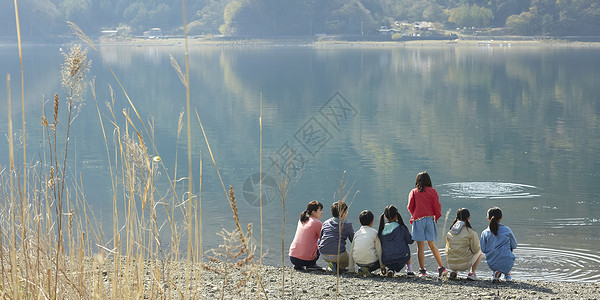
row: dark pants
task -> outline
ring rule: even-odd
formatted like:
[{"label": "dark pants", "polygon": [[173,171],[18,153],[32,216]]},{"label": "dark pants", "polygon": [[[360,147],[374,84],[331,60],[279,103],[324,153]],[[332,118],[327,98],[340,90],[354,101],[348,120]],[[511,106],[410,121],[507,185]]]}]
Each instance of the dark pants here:
[{"label": "dark pants", "polygon": [[317,255],[315,259],[313,260],[304,260],[300,259],[290,256],[290,260],[292,264],[293,264],[295,269],[302,269],[303,267],[312,266],[316,265],[316,263],[319,258],[320,255],[317,251]]},{"label": "dark pants", "polygon": [[387,267],[387,268],[393,271],[397,272],[401,271],[406,264],[407,263],[391,263],[385,266]]},{"label": "dark pants", "polygon": [[378,261],[368,264],[356,264],[360,267],[368,267],[370,273],[378,269],[380,269],[380,265]]}]

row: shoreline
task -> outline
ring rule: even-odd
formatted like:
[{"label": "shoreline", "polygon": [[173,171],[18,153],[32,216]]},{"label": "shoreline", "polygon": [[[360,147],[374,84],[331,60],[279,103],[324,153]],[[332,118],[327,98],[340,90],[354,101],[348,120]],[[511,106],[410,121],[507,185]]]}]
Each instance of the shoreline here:
[{"label": "shoreline", "polygon": [[[432,275],[422,278],[416,276],[410,277],[406,276],[404,271],[398,273],[392,278],[382,276],[376,271],[369,277],[363,277],[354,273],[343,273],[337,278],[336,274],[330,271],[297,271],[290,267],[263,266],[261,268],[261,281],[268,297],[272,299],[323,299],[337,297],[341,299],[389,299],[390,297],[400,299],[447,299],[468,297],[474,299],[597,299],[600,295],[600,283],[577,283],[534,281],[519,281],[494,283],[488,278],[482,279],[482,274],[479,281],[470,281],[463,277],[456,280],[450,280]],[[209,297],[220,297],[224,288],[226,298],[240,299],[256,296],[256,280],[245,280],[241,270],[235,270],[225,276],[207,271],[203,271],[204,288],[202,295]],[[231,293],[230,288],[243,281],[245,285],[240,294]]]},{"label": "shoreline", "polygon": [[[270,39],[252,38],[228,39],[196,37],[189,37],[187,41],[189,47],[301,47],[319,49],[386,49],[410,47],[503,47],[507,48],[514,47],[558,47],[591,48],[600,47],[600,42],[589,42],[571,41],[556,39],[539,39],[535,37],[515,36],[468,36],[453,40],[415,40],[395,41],[391,40],[383,41],[363,41],[337,40],[333,38],[322,39],[310,37],[274,38]],[[184,38],[176,37],[152,39],[144,38],[115,38],[97,37],[92,39],[96,46],[157,47],[181,47],[186,43]],[[63,45],[71,43],[84,43],[75,37],[70,39],[62,38],[58,41],[48,41],[30,42],[23,44],[26,46],[55,45]],[[0,43],[0,47],[16,45],[16,41],[5,40]]]},{"label": "shoreline", "polygon": [[[483,36],[479,37],[469,37],[468,39],[446,40],[419,40],[397,41],[362,41],[330,40],[321,40],[312,38],[246,39],[232,39],[228,40],[222,39],[192,38],[188,38],[188,46],[192,47],[197,46],[220,47],[306,47],[319,49],[338,48],[383,48],[422,47],[426,46],[437,47],[600,47],[600,42],[584,42],[557,40],[538,39],[526,37],[502,36],[495,37],[491,36]],[[172,38],[150,39],[139,38],[127,39],[109,39],[99,38],[95,44],[102,46],[182,46],[186,43],[184,38]]]}]

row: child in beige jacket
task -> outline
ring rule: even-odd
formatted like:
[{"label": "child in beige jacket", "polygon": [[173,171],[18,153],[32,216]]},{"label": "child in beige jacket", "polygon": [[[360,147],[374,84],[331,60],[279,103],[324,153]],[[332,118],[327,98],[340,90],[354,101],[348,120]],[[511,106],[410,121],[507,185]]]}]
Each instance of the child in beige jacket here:
[{"label": "child in beige jacket", "polygon": [[475,272],[482,258],[482,254],[480,246],[479,237],[477,232],[473,230],[469,222],[470,218],[470,213],[466,208],[462,208],[457,211],[457,215],[449,231],[446,236],[446,245],[445,250],[447,258],[447,264],[450,271],[450,279],[456,279],[459,271],[469,271],[466,279],[473,280],[478,280]]}]

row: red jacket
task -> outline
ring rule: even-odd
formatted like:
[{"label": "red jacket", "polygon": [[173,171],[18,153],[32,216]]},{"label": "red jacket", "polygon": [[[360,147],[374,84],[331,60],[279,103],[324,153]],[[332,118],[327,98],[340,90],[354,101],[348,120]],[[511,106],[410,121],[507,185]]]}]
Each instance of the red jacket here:
[{"label": "red jacket", "polygon": [[411,215],[410,223],[412,224],[413,220],[428,216],[434,216],[436,222],[441,216],[441,205],[439,201],[439,197],[436,190],[430,187],[426,187],[421,193],[415,188],[409,193],[408,200],[408,204],[407,208]]}]

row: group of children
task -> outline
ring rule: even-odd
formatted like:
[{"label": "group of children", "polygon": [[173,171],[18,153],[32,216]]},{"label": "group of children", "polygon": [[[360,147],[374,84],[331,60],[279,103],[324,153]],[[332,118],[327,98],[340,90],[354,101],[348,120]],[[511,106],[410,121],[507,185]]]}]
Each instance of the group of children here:
[{"label": "group of children", "polygon": [[[294,239],[289,250],[290,260],[297,270],[321,269],[316,263],[320,257],[326,262],[331,270],[338,272],[348,268],[350,272],[355,272],[355,264],[359,267],[358,273],[367,276],[377,269],[391,278],[406,265],[407,276],[415,275],[412,269],[409,245],[416,241],[420,276],[426,276],[424,256],[426,242],[438,265],[437,275],[441,277],[449,275],[450,279],[456,279],[459,271],[469,271],[466,279],[479,280],[475,273],[484,253],[488,264],[493,273],[493,280],[498,282],[503,274],[506,281],[511,281],[510,272],[513,266],[515,257],[512,252],[517,246],[516,239],[510,228],[501,224],[502,212],[498,207],[490,208],[487,213],[489,227],[481,233],[480,238],[470,224],[470,212],[464,208],[459,209],[446,237],[446,247],[447,265],[450,272],[444,267],[440,253],[436,246],[437,236],[436,224],[441,215],[441,206],[438,195],[427,172],[422,172],[417,175],[414,189],[409,193],[407,208],[411,216],[412,235],[409,231],[396,207],[392,205],[387,206],[380,217],[378,230],[373,228],[374,216],[372,212],[367,210],[361,212],[359,216],[361,227],[355,233],[351,222],[346,220],[348,207],[344,201],[335,202],[331,207],[332,217],[321,224],[323,205],[316,201],[311,201],[301,215]],[[350,241],[350,245],[346,248],[346,240]]]}]

